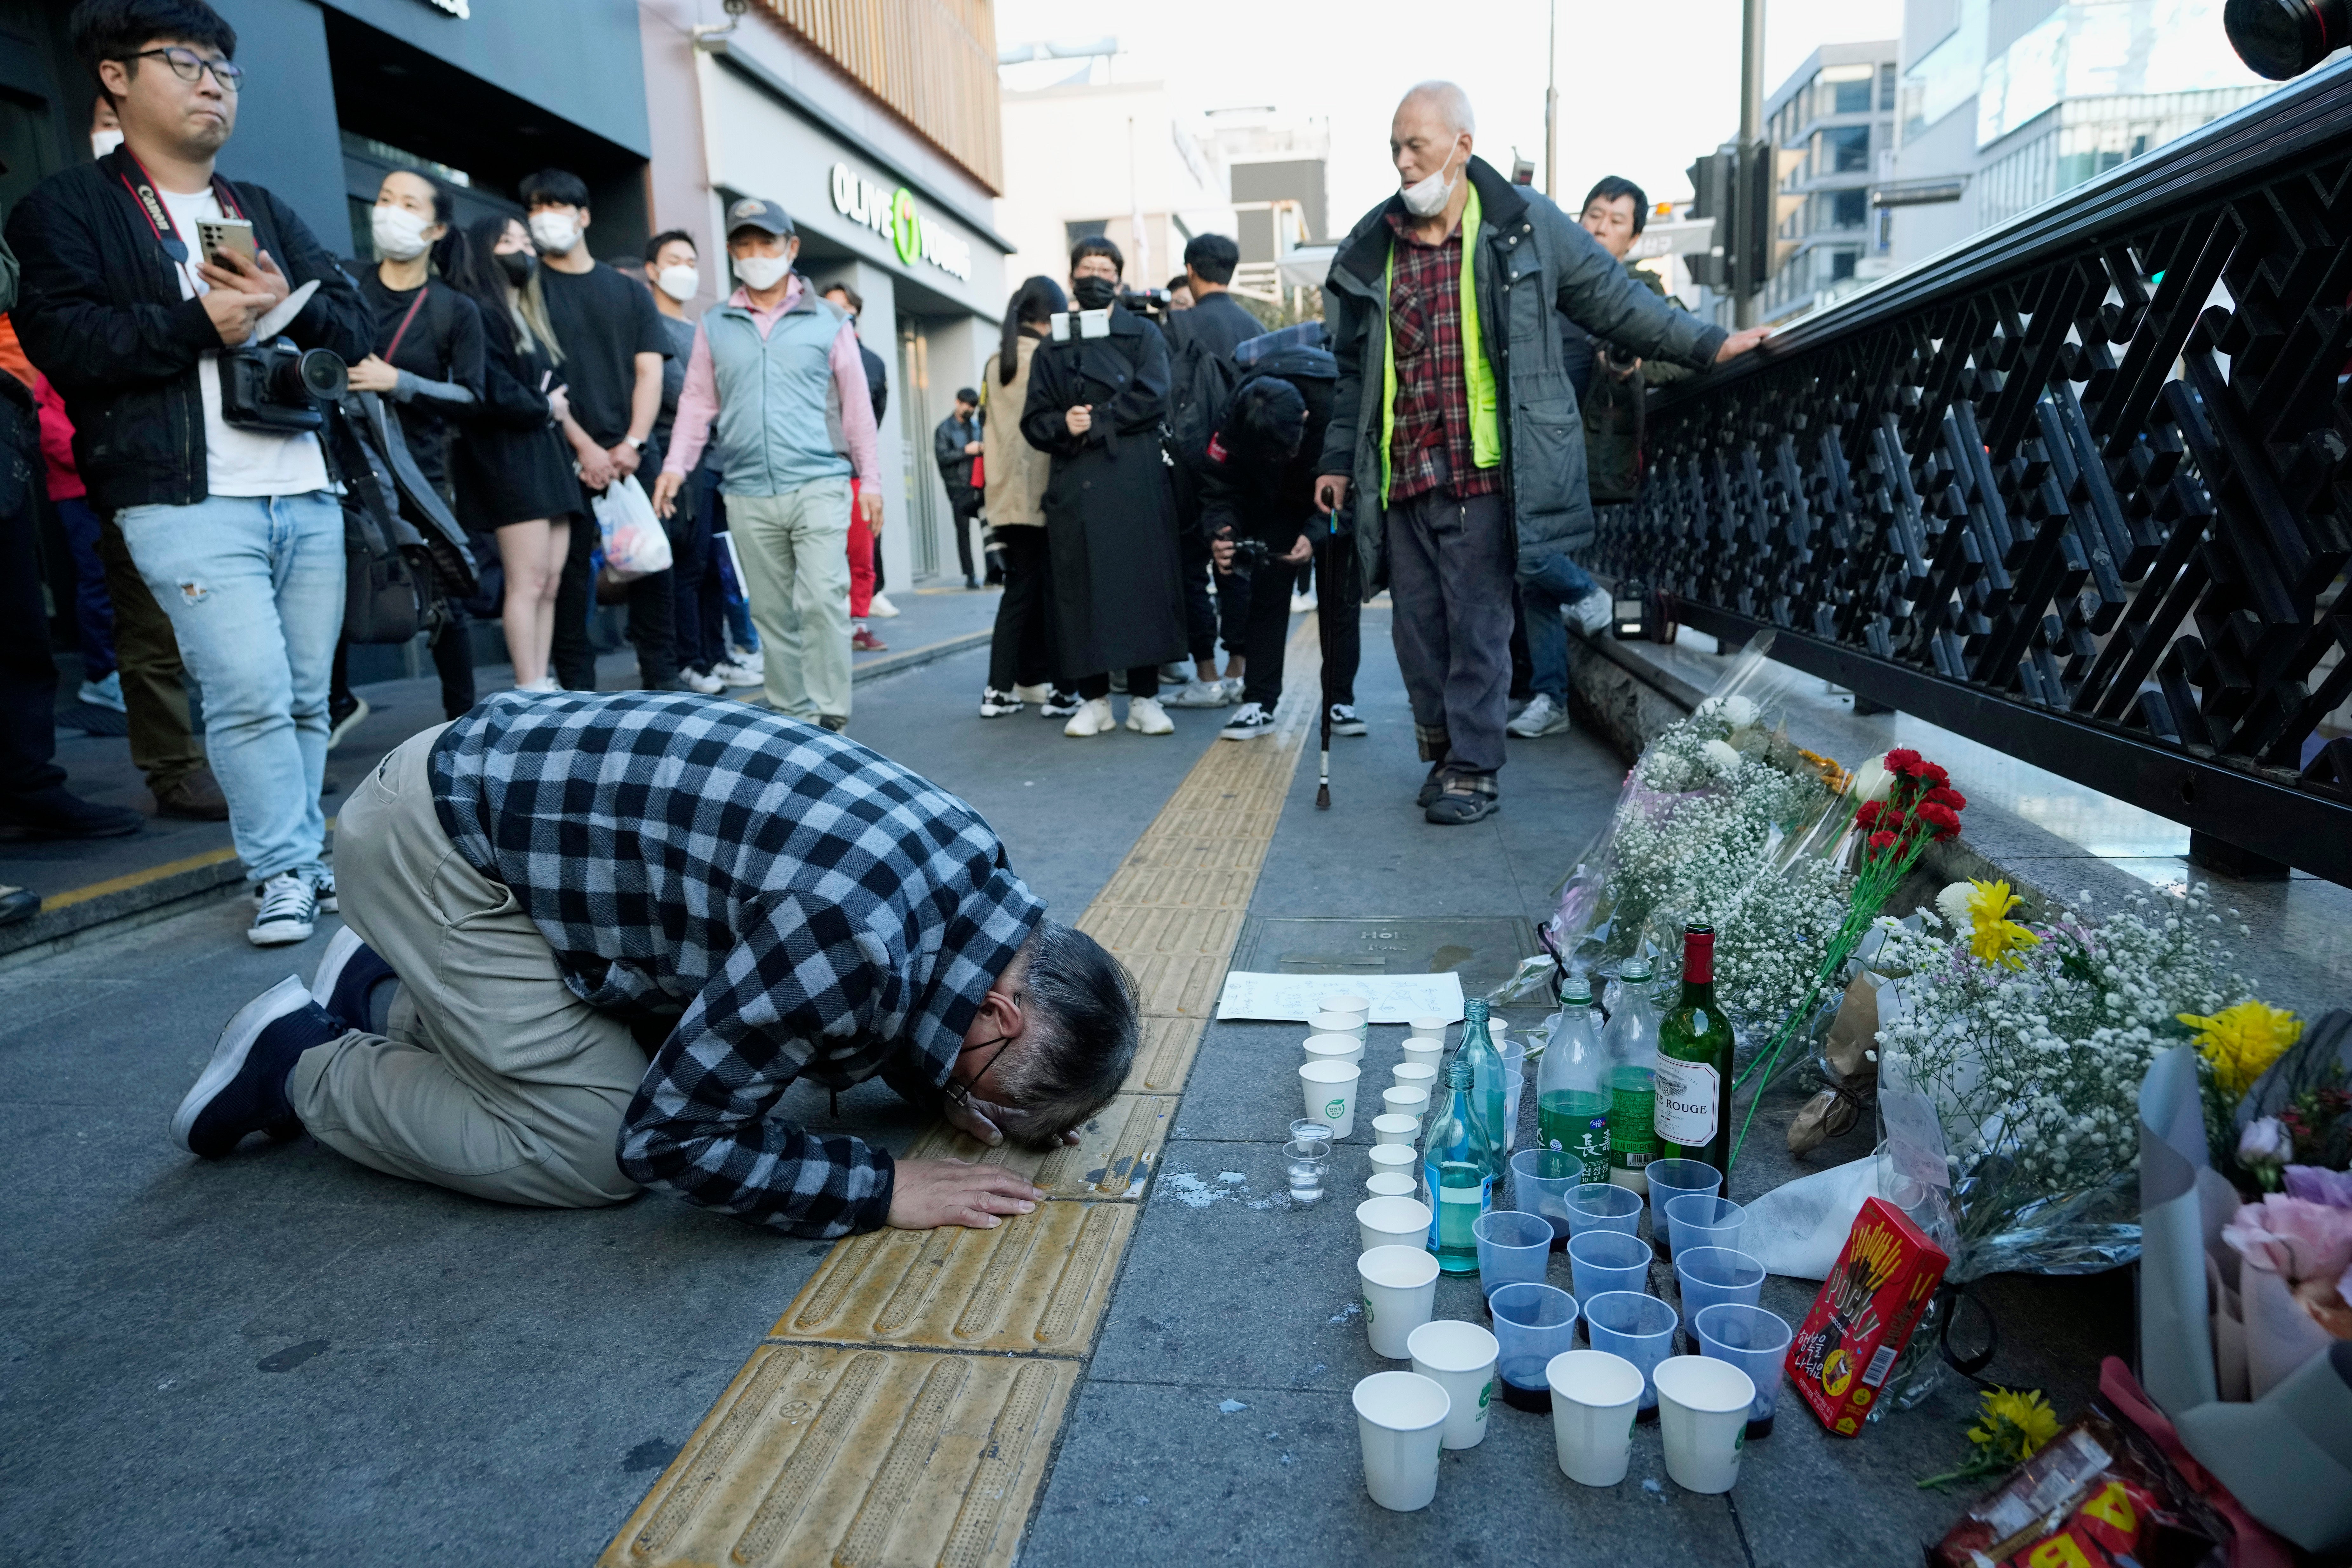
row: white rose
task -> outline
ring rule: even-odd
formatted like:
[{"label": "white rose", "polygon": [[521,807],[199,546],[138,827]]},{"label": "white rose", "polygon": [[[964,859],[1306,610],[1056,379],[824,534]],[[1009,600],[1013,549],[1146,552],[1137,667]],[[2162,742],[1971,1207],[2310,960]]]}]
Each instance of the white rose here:
[{"label": "white rose", "polygon": [[2293,1152],[2283,1126],[2275,1117],[2263,1117],[2251,1121],[2241,1135],[2236,1152],[2240,1163],[2249,1168],[2263,1165],[2283,1166],[2288,1163]]},{"label": "white rose", "polygon": [[1885,800],[1892,791],[1895,776],[1885,767],[1883,753],[1864,763],[1855,771],[1853,787],[1858,804]]},{"label": "white rose", "polygon": [[1733,747],[1720,740],[1711,740],[1705,742],[1700,749],[1702,755],[1717,773],[1727,777],[1737,772],[1741,761],[1739,754]]}]

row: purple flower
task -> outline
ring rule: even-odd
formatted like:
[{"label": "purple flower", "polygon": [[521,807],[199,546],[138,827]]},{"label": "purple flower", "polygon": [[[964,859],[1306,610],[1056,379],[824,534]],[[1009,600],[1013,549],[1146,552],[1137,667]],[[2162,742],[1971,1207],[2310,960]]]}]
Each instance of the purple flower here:
[{"label": "purple flower", "polygon": [[2305,1201],[2336,1208],[2352,1209],[2352,1173],[2332,1171],[2322,1167],[2289,1164],[2283,1173],[2286,1194]]}]

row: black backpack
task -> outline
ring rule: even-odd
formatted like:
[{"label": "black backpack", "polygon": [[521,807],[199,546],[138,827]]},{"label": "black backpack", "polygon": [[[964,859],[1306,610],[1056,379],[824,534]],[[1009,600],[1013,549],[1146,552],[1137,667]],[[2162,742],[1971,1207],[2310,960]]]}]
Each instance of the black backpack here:
[{"label": "black backpack", "polygon": [[1189,472],[1199,473],[1208,461],[1208,447],[1219,426],[1224,407],[1237,378],[1236,367],[1190,334],[1184,334],[1175,347],[1171,362],[1171,381],[1165,420],[1165,449]]}]

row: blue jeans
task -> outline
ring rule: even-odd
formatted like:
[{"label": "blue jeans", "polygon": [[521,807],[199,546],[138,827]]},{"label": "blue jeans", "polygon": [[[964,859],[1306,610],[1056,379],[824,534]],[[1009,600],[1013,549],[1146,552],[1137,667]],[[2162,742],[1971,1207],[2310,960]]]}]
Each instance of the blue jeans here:
[{"label": "blue jeans", "polygon": [[332,656],[342,619],[346,569],[342,515],[338,499],[322,490],[282,497],[216,497],[186,506],[148,505],[124,509],[116,518],[134,563],[173,624],[184,664],[202,686],[209,761],[229,805],[232,837],[248,879],[257,882],[290,871],[314,876],[320,871],[325,825],[320,799],[330,725],[327,710]]},{"label": "blue jeans", "polygon": [[1518,580],[1524,607],[1528,655],[1532,668],[1531,685],[1537,694],[1550,696],[1556,704],[1565,707],[1567,689],[1567,633],[1562,617],[1563,608],[1586,597],[1597,585],[1592,578],[1567,555],[1555,553],[1545,558],[1540,567],[1531,575],[1523,572]]},{"label": "blue jeans", "polygon": [[118,668],[114,643],[114,616],[100,552],[100,527],[97,516],[83,498],[67,498],[54,503],[66,533],[75,568],[77,585],[75,622],[85,681],[100,681]]}]

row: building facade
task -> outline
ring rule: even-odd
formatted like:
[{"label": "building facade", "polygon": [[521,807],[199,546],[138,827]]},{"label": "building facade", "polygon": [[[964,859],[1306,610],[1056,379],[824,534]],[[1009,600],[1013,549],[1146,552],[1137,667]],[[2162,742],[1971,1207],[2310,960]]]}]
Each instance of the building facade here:
[{"label": "building facade", "polygon": [[1872,197],[1882,167],[1893,150],[1897,44],[1891,40],[1822,46],[1766,100],[1765,131],[1778,159],[1775,264],[1761,302],[1760,320],[1781,321],[1820,306],[1889,270],[1891,213],[1873,207]]}]

